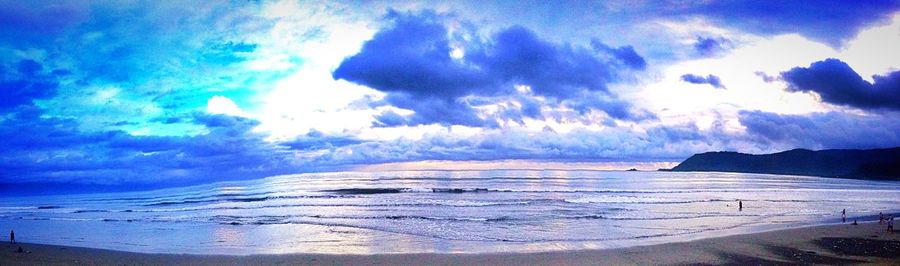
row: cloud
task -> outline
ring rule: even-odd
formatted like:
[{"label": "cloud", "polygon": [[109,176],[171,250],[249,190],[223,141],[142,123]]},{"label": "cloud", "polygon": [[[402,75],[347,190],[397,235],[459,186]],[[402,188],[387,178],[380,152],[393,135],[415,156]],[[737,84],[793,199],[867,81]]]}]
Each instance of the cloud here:
[{"label": "cloud", "polygon": [[234,116],[240,116],[244,117],[249,116],[230,99],[224,96],[216,95],[211,98],[207,101],[206,112],[213,114],[222,114]]},{"label": "cloud", "polygon": [[9,65],[0,65],[0,94],[0,111],[11,109],[24,105],[32,105],[34,100],[45,99],[56,95],[59,83],[54,75],[44,72],[42,64],[30,59],[22,59],[13,67]]},{"label": "cloud", "polygon": [[821,96],[822,100],[831,104],[850,106],[863,109],[887,109],[900,110],[900,71],[891,72],[884,76],[873,75],[874,84],[865,80],[844,62],[837,59],[830,58],[825,60],[812,63],[809,67],[796,67],[781,73],[781,77],[789,84],[788,91],[797,92],[814,92]]},{"label": "cloud", "polygon": [[392,110],[386,110],[381,113],[375,117],[375,122],[373,122],[373,126],[380,127],[393,127],[405,125],[410,124],[407,118],[397,113]]},{"label": "cloud", "polygon": [[807,115],[787,115],[758,111],[740,111],[739,116],[740,123],[745,126],[748,133],[758,145],[770,145],[783,149],[791,149],[800,147],[809,149],[880,148],[900,146],[900,122],[891,115],[860,115],[836,112],[814,113]]},{"label": "cloud", "polygon": [[592,91],[608,92],[607,84],[615,79],[615,71],[609,62],[603,60],[584,47],[565,44],[558,45],[541,39],[533,32],[523,27],[516,26],[501,31],[492,36],[493,42],[486,44],[484,48],[466,57],[473,62],[499,84],[512,85],[508,83],[517,83],[529,85],[536,95],[554,97],[558,99],[567,99],[577,95],[583,90]]},{"label": "cloud", "polygon": [[765,82],[767,83],[771,83],[777,80],[777,78],[772,76],[770,76],[764,72],[760,71],[755,71],[754,74],[759,77]]},{"label": "cloud", "polygon": [[711,74],[704,77],[699,75],[691,74],[685,74],[681,76],[681,80],[689,83],[696,84],[708,84],[712,86],[717,89],[723,89],[727,88],[721,83],[720,77]]},{"label": "cloud", "polygon": [[731,42],[727,39],[720,37],[706,37],[698,36],[696,42],[693,47],[698,54],[702,56],[713,56],[726,49],[731,47]]},{"label": "cloud", "polygon": [[[56,34],[66,29],[77,25],[83,22],[89,13],[89,10],[83,6],[75,5],[65,2],[54,2],[48,5],[40,5],[32,3],[17,1],[5,1],[0,1],[0,36],[18,37],[20,41],[27,41],[27,38],[40,37]],[[26,36],[26,40],[20,39]]]},{"label": "cloud", "polygon": [[386,18],[394,22],[392,26],[379,32],[370,40],[364,43],[362,49],[358,54],[348,57],[333,71],[334,79],[343,79],[364,85],[385,92],[402,92],[421,97],[429,97],[452,98],[467,95],[488,81],[481,73],[451,58],[450,54],[451,50],[446,28],[440,23],[436,14],[427,12],[419,16],[406,15],[391,11]]},{"label": "cloud", "polygon": [[405,125],[419,125],[437,123],[447,125],[462,125],[476,127],[497,127],[496,121],[486,118],[482,118],[478,113],[471,105],[460,98],[456,99],[434,98],[429,97],[421,98],[410,97],[408,94],[393,94],[387,96],[386,100],[398,107],[411,110],[416,110],[414,114],[404,117],[390,116],[391,114],[387,112],[388,118],[383,114],[377,117],[379,123],[386,125],[392,124],[396,125],[398,121]]},{"label": "cloud", "polygon": [[248,118],[223,114],[214,114],[194,113],[192,116],[192,120],[195,124],[202,125],[208,128],[229,128],[248,129],[258,125],[258,121]]},{"label": "cloud", "polygon": [[[163,115],[183,115],[205,106],[210,98],[217,95],[228,97],[243,107],[253,90],[266,89],[260,85],[272,82],[271,77],[279,73],[249,70],[243,65],[258,54],[257,37],[270,27],[270,22],[258,14],[258,5],[251,3],[198,3],[187,8],[181,3],[148,2],[144,3],[90,3],[78,1],[42,2],[0,1],[0,50],[4,55],[0,62],[10,65],[0,71],[17,74],[1,78],[4,94],[15,87],[14,96],[1,101],[2,106],[26,104],[31,98],[39,99],[46,116],[81,117],[85,128],[133,131],[145,129],[171,134],[184,133],[185,124],[164,129],[148,126],[148,118]],[[117,123],[126,118],[131,124]],[[50,95],[36,95],[47,91]]]},{"label": "cloud", "polygon": [[10,114],[7,119],[0,121],[0,138],[8,140],[0,143],[0,168],[5,169],[0,175],[0,184],[29,183],[65,183],[126,186],[137,185],[160,185],[173,186],[221,180],[253,178],[298,171],[300,167],[294,161],[288,148],[264,141],[264,135],[251,131],[259,123],[254,120],[231,116],[196,113],[193,122],[207,128],[207,133],[191,136],[136,136],[120,131],[85,131],[78,128],[78,121],[73,119],[43,117],[40,110],[31,106]]},{"label": "cloud", "polygon": [[616,59],[621,63],[627,66],[632,69],[637,70],[643,70],[646,68],[647,64],[644,58],[637,53],[633,47],[629,45],[616,48],[611,47],[595,39],[591,41],[592,47],[596,50],[606,53],[612,56]]},{"label": "cloud", "polygon": [[333,150],[337,148],[363,143],[363,141],[351,136],[336,136],[326,135],[321,132],[314,130],[312,130],[305,135],[299,137],[292,140],[278,143],[280,145],[289,147],[293,150],[303,150],[307,151],[312,150]]},{"label": "cloud", "polygon": [[538,132],[502,129],[488,130],[483,133],[470,136],[463,136],[449,132],[429,134],[414,140],[401,138],[389,141],[370,141],[336,148],[331,152],[319,154],[309,159],[315,164],[370,164],[428,160],[451,160],[456,161],[479,160],[498,160],[515,159],[589,162],[604,161],[657,161],[680,160],[694,153],[715,149],[744,149],[743,143],[734,136],[717,130],[703,131],[692,125],[654,126],[643,132],[637,132],[622,128],[609,128],[601,130],[576,129],[565,133],[559,133],[551,129],[542,130]]},{"label": "cloud", "polygon": [[[634,119],[628,104],[620,101],[608,90],[607,84],[616,80],[621,67],[632,69],[644,69],[647,63],[629,46],[614,48],[595,42],[595,50],[571,44],[557,44],[542,39],[529,29],[517,26],[500,30],[485,40],[458,40],[459,33],[450,33],[442,23],[440,15],[427,11],[420,14],[409,14],[390,11],[386,17],[390,24],[365,43],[359,53],[346,58],[333,72],[333,77],[364,85],[389,94],[385,100],[392,105],[414,111],[411,117],[402,119],[393,113],[384,113],[377,123],[381,125],[395,125],[401,121],[407,125],[439,123],[475,126],[490,126],[497,123],[478,114],[464,97],[509,97],[517,94],[514,85],[526,85],[535,96],[547,97],[559,104],[571,104],[585,106],[603,111],[618,119]],[[605,93],[608,104],[587,105],[578,98],[586,93]],[[461,46],[465,51],[461,58],[454,58],[452,46]],[[527,113],[534,114],[531,108]]]},{"label": "cloud", "polygon": [[851,1],[831,0],[823,1],[804,0],[784,2],[758,1],[709,1],[694,5],[688,5],[681,8],[669,8],[672,15],[681,16],[691,13],[709,18],[717,23],[748,32],[772,35],[797,32],[809,38],[837,47],[841,46],[843,42],[855,36],[859,30],[888,20],[900,7],[900,2],[892,0],[861,1]]}]

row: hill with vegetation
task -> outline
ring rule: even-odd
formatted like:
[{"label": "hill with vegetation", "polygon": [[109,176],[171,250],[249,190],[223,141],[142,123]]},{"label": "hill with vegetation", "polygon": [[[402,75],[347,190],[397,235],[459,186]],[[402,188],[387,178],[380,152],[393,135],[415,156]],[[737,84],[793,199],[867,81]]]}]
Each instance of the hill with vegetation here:
[{"label": "hill with vegetation", "polygon": [[893,148],[862,150],[825,150],[815,151],[803,149],[796,149],[777,153],[756,155],[733,152],[710,152],[695,154],[675,167],[670,171],[706,171],[797,175],[879,180],[900,180],[900,147]]}]

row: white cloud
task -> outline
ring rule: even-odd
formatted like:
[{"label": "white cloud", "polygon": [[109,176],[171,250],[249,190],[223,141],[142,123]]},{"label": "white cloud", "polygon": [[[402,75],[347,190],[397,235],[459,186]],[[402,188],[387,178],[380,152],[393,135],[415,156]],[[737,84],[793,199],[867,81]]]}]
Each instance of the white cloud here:
[{"label": "white cloud", "polygon": [[207,102],[206,112],[212,114],[221,114],[233,116],[248,117],[250,116],[239,107],[230,99],[226,97],[217,95],[210,98]]},{"label": "white cloud", "polygon": [[370,126],[376,110],[347,108],[351,104],[367,95],[378,97],[379,92],[343,81],[335,81],[331,76],[331,72],[344,58],[357,52],[364,41],[370,38],[375,32],[367,24],[357,21],[338,3],[327,2],[319,3],[301,3],[290,1],[281,1],[267,4],[263,10],[263,15],[276,21],[266,39],[258,40],[260,56],[249,65],[264,69],[274,69],[293,72],[271,83],[273,87],[257,95],[255,101],[259,106],[253,109],[261,124],[257,130],[269,133],[272,140],[287,139],[308,133],[312,129],[328,134],[357,131]]},{"label": "white cloud", "polygon": [[872,75],[881,74],[900,70],[900,31],[900,12],[893,17],[891,24],[875,27],[861,31],[855,39],[847,43],[845,49],[841,50],[839,58],[846,63],[865,79],[872,82]]}]

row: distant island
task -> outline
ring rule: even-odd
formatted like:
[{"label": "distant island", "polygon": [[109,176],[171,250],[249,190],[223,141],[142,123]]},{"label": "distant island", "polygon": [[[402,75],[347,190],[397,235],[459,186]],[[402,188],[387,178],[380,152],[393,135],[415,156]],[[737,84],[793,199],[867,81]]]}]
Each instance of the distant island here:
[{"label": "distant island", "polygon": [[814,151],[803,149],[795,149],[777,153],[756,155],[733,152],[710,152],[695,154],[672,169],[660,169],[666,171],[678,171],[682,172],[699,171],[754,173],[815,176],[859,179],[882,180],[900,180],[900,146],[895,148],[862,150],[840,149]]}]

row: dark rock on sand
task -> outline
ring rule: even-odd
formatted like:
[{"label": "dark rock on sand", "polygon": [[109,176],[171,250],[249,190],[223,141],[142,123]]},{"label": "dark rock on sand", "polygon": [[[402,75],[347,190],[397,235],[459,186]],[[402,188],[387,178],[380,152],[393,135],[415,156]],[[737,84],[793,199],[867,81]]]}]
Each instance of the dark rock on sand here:
[{"label": "dark rock on sand", "polygon": [[815,242],[817,245],[841,255],[862,256],[900,259],[900,241],[880,240],[872,239],[854,238],[825,237]]}]

